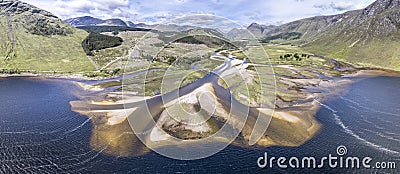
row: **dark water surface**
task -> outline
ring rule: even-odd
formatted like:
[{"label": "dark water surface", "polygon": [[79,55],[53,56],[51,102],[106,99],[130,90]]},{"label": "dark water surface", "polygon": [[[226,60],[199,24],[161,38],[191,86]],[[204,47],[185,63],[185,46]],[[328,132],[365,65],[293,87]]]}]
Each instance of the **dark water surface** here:
[{"label": "dark water surface", "polygon": [[[400,78],[394,77],[378,77],[363,80],[351,85],[347,94],[335,98],[324,103],[317,115],[317,119],[321,122],[323,126],[319,134],[305,144],[299,147],[277,147],[248,149],[232,146],[209,158],[193,161],[182,161],[169,159],[152,152],[142,156],[129,158],[108,156],[90,149],[91,122],[85,117],[71,111],[69,101],[78,99],[71,93],[79,89],[69,82],[35,80],[28,78],[9,78],[0,80],[0,173],[86,173],[90,172],[101,173],[243,173],[290,172],[296,173],[305,171],[295,169],[285,170],[276,167],[261,169],[257,166],[257,159],[266,152],[272,157],[305,157],[312,156],[318,159],[332,154],[337,156],[336,148],[341,145],[347,146],[347,156],[368,157],[374,158],[372,163],[378,161],[387,162],[391,161],[396,162],[396,168],[400,168]],[[335,172],[344,173],[399,173],[400,169],[388,169],[384,170],[370,169],[334,169],[326,167],[321,169],[309,169],[308,172],[325,173]]]}]

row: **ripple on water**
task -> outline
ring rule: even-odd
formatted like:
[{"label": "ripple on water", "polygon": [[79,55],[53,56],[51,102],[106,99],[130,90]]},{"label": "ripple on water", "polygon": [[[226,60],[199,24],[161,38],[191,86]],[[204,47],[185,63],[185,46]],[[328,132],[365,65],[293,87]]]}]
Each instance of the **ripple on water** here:
[{"label": "ripple on water", "polygon": [[[351,86],[349,93],[336,101],[331,101],[323,104],[321,110],[317,116],[323,124],[320,134],[302,146],[296,147],[244,148],[234,146],[230,146],[212,157],[194,161],[181,161],[168,159],[155,153],[150,153],[137,157],[110,157],[91,149],[90,144],[92,125],[87,117],[79,115],[70,111],[69,101],[77,99],[68,92],[74,85],[62,82],[42,81],[34,81],[18,78],[11,78],[4,80],[0,80],[0,98],[7,103],[0,104],[0,173],[86,173],[90,172],[103,173],[152,173],[156,172],[163,173],[224,173],[228,172],[245,173],[286,172],[279,169],[262,170],[257,167],[256,161],[265,151],[274,156],[296,156],[301,157],[310,155],[323,156],[330,153],[334,154],[338,145],[347,145],[350,154],[355,155],[359,152],[363,152],[367,155],[376,155],[388,160],[388,155],[398,157],[399,131],[399,116],[395,114],[398,110],[400,94],[396,92],[400,87],[399,80],[384,78],[376,79]],[[389,86],[388,92],[376,90],[383,86]],[[341,171],[328,169],[324,172],[341,173]],[[392,161],[400,161],[396,158]]]},{"label": "ripple on water", "polygon": [[[393,79],[386,77],[380,77],[378,78],[366,79],[351,85],[349,92],[336,100],[328,102],[330,104],[320,104],[325,108],[331,111],[336,124],[339,125],[342,130],[364,144],[380,151],[394,155],[399,155],[400,148],[398,144],[400,140],[398,134],[400,130],[399,126],[400,118],[400,114],[395,113],[395,109],[400,103],[398,99],[400,94],[395,92],[399,89],[400,85],[399,81],[393,77]],[[385,90],[380,90],[382,86],[386,86]],[[386,87],[390,85],[390,90]]]}]

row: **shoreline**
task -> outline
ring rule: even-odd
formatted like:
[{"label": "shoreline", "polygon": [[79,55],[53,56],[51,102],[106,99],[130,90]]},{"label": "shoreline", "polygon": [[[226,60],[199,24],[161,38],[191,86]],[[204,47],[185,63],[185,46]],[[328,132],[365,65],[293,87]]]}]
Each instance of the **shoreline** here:
[{"label": "shoreline", "polygon": [[[400,76],[400,72],[391,70],[372,68],[355,68],[351,71],[342,71],[336,76],[329,80],[318,77],[308,78],[289,78],[281,77],[275,80],[288,86],[277,90],[287,95],[288,100],[275,96],[276,101],[274,110],[265,110],[262,108],[257,108],[259,113],[262,113],[271,117],[271,122],[263,137],[256,143],[256,147],[285,146],[292,147],[302,145],[314,137],[320,130],[323,125],[315,119],[316,114],[321,107],[321,103],[334,96],[346,92],[348,85],[352,84],[360,79],[381,76]],[[116,78],[123,77],[123,75],[112,77],[98,77],[94,78],[86,77],[82,74],[40,74],[25,73],[21,74],[2,74],[0,77],[30,77],[42,79],[65,79],[70,81],[79,87],[84,92],[96,92],[92,94],[83,95],[83,98],[78,96],[79,100],[70,102],[72,111],[76,112],[88,117],[93,125],[91,144],[92,148],[114,156],[135,156],[146,153],[149,149],[143,147],[140,141],[132,131],[127,115],[133,114],[137,109],[130,109],[126,110],[125,107],[117,109],[112,105],[123,105],[123,100],[130,99],[135,103],[140,103],[143,99],[136,98],[133,100],[134,95],[127,98],[117,92],[113,92],[114,97],[111,98],[110,91],[105,90],[108,88],[99,88],[90,84],[78,81],[81,80],[88,80],[94,81],[111,80]],[[195,127],[187,126],[177,126],[178,124],[170,120],[163,124],[173,128],[173,129],[166,128],[162,131],[157,129],[152,129],[153,133],[145,140],[158,147],[159,144],[165,145],[177,143],[172,141],[170,137],[171,133],[186,137],[202,137],[213,134],[215,128],[213,124],[206,123],[200,126]],[[243,130],[243,137],[238,137],[233,143],[233,145],[244,147],[252,147],[247,144],[249,140],[249,134],[254,128],[254,124],[247,124]],[[200,92],[213,94],[214,98],[218,98],[212,88],[198,88],[199,91],[193,91],[192,97],[186,98],[189,101]],[[241,124],[239,120],[224,123],[234,125]],[[186,104],[189,109],[194,109],[195,107],[192,102]],[[226,109],[222,105],[218,105],[217,111],[222,111]],[[160,124],[167,118],[162,117],[156,124]],[[133,153],[130,149],[134,148],[141,149]],[[220,113],[219,117],[223,119],[225,114]],[[204,104],[204,101],[196,101],[195,103]],[[107,151],[100,150],[107,146]],[[124,149],[120,149],[123,143]],[[176,105],[171,102],[171,106]],[[131,142],[127,142],[128,138]]]},{"label": "shoreline", "polygon": [[85,76],[82,74],[41,74],[25,73],[21,73],[19,74],[0,74],[0,78],[4,78],[23,77],[34,77],[39,78],[54,79],[58,79],[77,80],[87,80],[94,81],[103,80],[107,80],[117,78],[121,76],[103,77],[89,77]]},{"label": "shoreline", "polygon": [[[271,110],[261,108],[256,110],[266,115],[271,114],[272,119],[267,132],[268,135],[264,136],[257,142],[255,147],[260,147],[281,146],[294,147],[302,145],[314,137],[319,131],[322,125],[315,118],[316,113],[320,107],[319,101],[323,101],[333,95],[342,92],[347,88],[341,88],[355,81],[347,79],[342,80],[321,82],[318,86],[309,85],[308,92],[305,92],[312,101],[307,102],[293,106],[285,106]],[[129,118],[125,117],[136,110],[124,112],[118,109],[111,109],[112,105],[121,104],[123,100],[112,101],[102,100],[86,100],[74,101],[70,102],[72,110],[86,116],[90,117],[94,126],[93,137],[98,137],[99,133],[95,131],[101,128],[101,137],[91,141],[93,149],[99,149],[99,146],[103,147],[108,146],[109,150],[108,155],[122,155],[119,151],[107,145],[113,142],[115,147],[119,147],[118,143],[126,143],[123,139],[117,138],[113,138],[112,134],[116,134],[115,129],[120,126],[129,128]],[[171,140],[170,134],[155,127],[151,132],[150,136],[145,139],[158,148],[160,145],[177,144]],[[182,97],[187,99],[183,101],[190,103],[191,95],[200,92],[210,92],[214,91],[210,85],[205,88],[200,88],[187,95]],[[240,138],[231,143],[234,145],[247,148],[252,146],[247,145],[248,137],[242,137],[247,140],[243,142]],[[137,137],[132,131],[129,137],[136,143],[128,143],[130,147],[141,147]],[[167,122],[165,117],[161,117],[156,123],[159,126]],[[216,110],[222,118],[220,111],[225,111],[221,104]],[[192,130],[194,135],[208,135],[202,131],[197,132]],[[174,129],[191,130],[191,128],[183,126]],[[124,156],[138,155],[129,153],[123,152]],[[325,90],[320,94],[314,93],[315,90]],[[91,104],[97,106],[92,109],[88,109]],[[251,132],[252,126],[248,125],[247,129]],[[185,142],[180,146],[185,147]],[[207,129],[208,132],[214,132]],[[324,92],[329,91],[329,94]]]},{"label": "shoreline", "polygon": [[[292,83],[298,87],[304,88],[296,94],[299,98],[290,102],[283,101],[278,105],[273,112],[271,122],[268,128],[268,133],[257,142],[256,147],[285,146],[292,147],[302,145],[314,137],[320,130],[323,125],[316,120],[315,115],[321,107],[320,103],[342,93],[346,92],[349,85],[363,78],[367,78],[388,75],[399,76],[400,73],[395,73],[378,70],[356,70],[348,74],[344,73],[332,80],[324,80],[316,78],[308,79],[283,79],[283,83]],[[101,131],[102,136],[101,141],[92,141],[92,145],[93,149],[99,149],[99,146],[105,146],[113,142],[118,148],[118,144],[124,142],[121,138],[111,138],[110,134],[116,134],[114,130],[121,126],[129,128],[127,113],[111,109],[113,105],[122,103],[122,97],[115,97],[120,99],[113,102],[106,97],[108,93],[107,90],[103,93],[99,91],[98,96],[97,100],[92,96],[88,98],[70,103],[73,111],[80,113],[89,117],[94,125],[93,136],[98,136],[97,130],[101,128],[108,128]],[[147,141],[155,141],[162,144],[172,144],[167,132],[155,129]],[[233,145],[244,147],[251,147],[246,144],[248,137],[243,137],[245,141],[238,139],[233,142]],[[114,149],[110,147],[109,155],[121,155],[118,149]],[[85,111],[77,106],[88,106],[93,103],[96,107]],[[133,142],[139,142],[135,134],[131,131],[130,138],[136,140]],[[138,143],[130,143],[129,147],[140,147]],[[194,132],[188,135],[207,135],[204,133],[198,133]],[[191,127],[177,127],[183,130],[191,130]],[[272,111],[259,109],[259,111],[267,114]],[[293,89],[287,89],[286,92],[293,92]],[[125,157],[136,154],[124,154]],[[207,88],[204,92],[213,91]],[[85,91],[90,90],[92,88],[86,88]],[[250,125],[247,130],[252,129]],[[117,96],[118,93],[112,93]],[[161,124],[163,119],[160,118]],[[222,111],[222,108],[217,110]],[[110,108],[106,110],[102,109]]]},{"label": "shoreline", "polygon": [[[119,76],[103,77],[99,76],[95,77],[88,77],[83,74],[79,73],[61,74],[51,74],[31,73],[22,73],[18,74],[0,74],[0,78],[24,77],[35,77],[53,79],[57,79],[78,80],[88,80],[92,81],[109,80],[122,77],[125,74],[117,75]],[[390,69],[392,68],[375,67],[369,66],[361,67],[356,65],[345,63],[353,67],[355,72],[357,73],[360,72],[375,72],[378,74],[383,75],[396,76],[400,76],[400,70]],[[134,72],[130,72],[129,74],[137,73],[142,71],[136,71]],[[343,71],[343,76],[346,76],[345,72],[350,72],[348,71]],[[278,65],[281,66],[291,66],[289,65]],[[371,74],[373,77],[373,73],[365,73],[367,74]],[[351,75],[355,73],[351,73],[347,75]],[[338,61],[338,60],[333,59],[333,60]],[[147,71],[149,70],[145,70],[143,71]]]}]

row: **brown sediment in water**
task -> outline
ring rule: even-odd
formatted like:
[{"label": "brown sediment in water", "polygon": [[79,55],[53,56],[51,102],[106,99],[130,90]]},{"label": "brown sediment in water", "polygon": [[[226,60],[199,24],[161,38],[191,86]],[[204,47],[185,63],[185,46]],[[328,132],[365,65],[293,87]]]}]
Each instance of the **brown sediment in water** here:
[{"label": "brown sediment in water", "polygon": [[344,75],[344,77],[361,77],[366,78],[370,77],[385,76],[393,76],[398,77],[400,76],[400,72],[399,71],[387,70],[377,69],[375,70],[361,70],[353,74]]},{"label": "brown sediment in water", "polygon": [[[255,112],[271,116],[271,121],[265,135],[255,144],[260,147],[277,146],[300,146],[316,135],[322,126],[315,118],[315,116],[320,107],[320,103],[338,94],[346,92],[346,87],[355,81],[348,78],[341,78],[337,80],[305,79],[292,79],[280,78],[281,82],[288,85],[296,88],[285,89],[286,92],[296,94],[293,101],[287,102],[283,101],[277,102],[277,108],[274,110],[262,108],[251,108]],[[140,156],[150,151],[137,137],[133,132],[127,120],[127,116],[131,113],[135,114],[135,110],[123,110],[123,100],[99,100],[97,101],[88,100],[84,101],[75,101],[71,102],[72,109],[75,111],[92,118],[93,129],[91,141],[92,148],[108,155],[123,156]],[[171,135],[165,132],[172,132],[161,125],[167,122],[165,120],[168,114],[164,113],[159,119],[158,126],[165,130],[155,127],[153,131],[146,141],[155,141],[166,142],[158,144],[173,145],[177,142],[171,141]],[[246,122],[239,119],[227,123],[233,125],[244,124],[244,128],[240,136],[232,143],[237,146],[252,147],[248,145],[250,134],[254,127],[254,121],[258,118],[250,116]],[[211,136],[207,133],[198,130],[209,131],[210,127],[216,128],[214,125],[206,123],[198,126],[207,126],[205,127],[192,127],[188,126],[174,127],[174,131],[181,130],[190,131],[183,134],[187,137],[198,137],[198,135]],[[394,75],[391,73],[387,73],[380,71],[371,71],[363,70],[351,75],[345,75],[345,77],[369,77],[387,75]],[[214,104],[216,112],[212,114],[225,122],[224,113],[229,111],[220,100]],[[198,92],[206,92],[211,94],[215,97],[218,96],[210,83],[202,86]],[[185,96],[188,103],[203,103],[205,102],[191,97],[197,95],[192,93]],[[137,97],[123,98],[131,101],[129,102],[138,102],[149,98]],[[123,99],[122,94],[113,92],[111,96],[114,98]],[[180,100],[175,100],[162,107],[170,107]],[[216,139],[218,141],[224,141],[224,138]],[[117,109],[112,107],[117,106],[122,107]],[[191,134],[190,129],[193,129]]]},{"label": "brown sediment in water", "polygon": [[90,143],[93,149],[100,152],[108,155],[125,157],[134,156],[140,156],[145,154],[150,151],[136,136],[133,132],[127,120],[125,120],[117,125],[98,124],[94,124],[93,127],[91,139]]},{"label": "brown sediment in water", "polygon": [[[148,152],[148,149],[142,147],[140,140],[133,134],[132,130],[127,121],[126,113],[116,109],[107,110],[101,107],[111,107],[113,102],[107,101],[101,102],[85,101],[87,102],[75,101],[70,103],[74,111],[81,113],[81,114],[91,116],[91,120],[94,126],[91,142],[92,148],[102,152],[118,156],[126,156],[139,155]],[[318,132],[320,126],[313,117],[318,109],[318,105],[314,102],[296,106],[292,109],[288,108],[286,110],[280,109],[272,113],[272,110],[260,109],[254,108],[264,116],[272,114],[272,119],[265,136],[260,139],[257,144],[259,146],[269,146],[273,145],[290,146],[299,146],[311,138]],[[233,144],[240,146],[248,147],[248,140],[253,129],[256,118],[248,117],[248,120],[243,122],[240,118],[236,119],[232,119],[227,123],[239,127],[245,123],[242,133],[242,137],[243,141],[237,141]],[[220,103],[215,103],[216,108],[213,114],[226,122],[229,110]],[[172,143],[164,131],[156,131],[150,138],[151,141],[165,141],[164,145],[171,145]],[[215,95],[211,85],[201,88],[201,92],[208,92]],[[208,130],[210,126],[203,128],[193,127],[193,129],[202,130]],[[189,128],[182,126],[174,129],[182,130]],[[113,124],[110,120],[114,120],[118,118],[118,122]],[[97,105],[97,109],[92,109],[92,105]],[[209,134],[200,132],[200,135],[211,135]],[[192,132],[194,138],[197,131]],[[114,102],[120,105],[121,101]],[[205,101],[197,101],[201,103]],[[215,133],[215,130],[210,131]],[[165,119],[161,117],[160,120]],[[207,125],[198,125],[205,126]]]},{"label": "brown sediment in water", "polygon": [[[134,156],[140,156],[150,151],[137,137],[133,132],[126,118],[118,119],[119,121],[114,123],[110,123],[110,120],[122,117],[126,114],[123,112],[115,112],[115,110],[110,111],[104,110],[92,110],[87,106],[89,106],[87,101],[71,101],[70,103],[74,111],[89,117],[92,124],[92,135],[90,140],[90,144],[93,149],[104,154],[108,155],[125,157]],[[105,102],[106,105],[109,102]]]},{"label": "brown sediment in water", "polygon": [[[319,105],[315,102],[304,104],[302,106],[298,106],[295,108],[277,109],[272,113],[273,117],[269,126],[266,133],[266,136],[259,140],[257,144],[264,147],[271,146],[299,146],[303,144],[314,136],[319,130],[321,125],[315,120],[314,116],[319,108]],[[261,111],[266,112],[271,113],[271,111]]]}]

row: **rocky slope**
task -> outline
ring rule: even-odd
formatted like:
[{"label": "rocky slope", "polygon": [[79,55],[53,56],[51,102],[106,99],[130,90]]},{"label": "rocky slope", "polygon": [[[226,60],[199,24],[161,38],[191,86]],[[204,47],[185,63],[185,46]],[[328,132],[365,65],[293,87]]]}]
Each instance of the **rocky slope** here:
[{"label": "rocky slope", "polygon": [[[229,37],[234,39],[241,35],[245,32],[249,32],[257,38],[262,39],[272,38],[275,36],[283,35],[293,33],[300,33],[302,39],[310,39],[323,32],[329,27],[339,21],[342,15],[335,15],[331,16],[318,16],[299,20],[284,24],[279,26],[269,25],[270,26],[253,23],[244,30],[242,30],[234,29],[228,33]],[[269,39],[266,41],[273,41],[278,39]]]},{"label": "rocky slope", "polygon": [[138,25],[137,23],[135,27],[148,29],[152,29],[164,32],[177,32],[186,31],[188,30],[198,28],[193,26],[184,25],[168,24],[156,24],[150,25],[142,23],[139,23]]},{"label": "rocky slope", "polygon": [[64,22],[68,23],[73,26],[77,27],[88,26],[119,26],[135,28],[153,29],[164,32],[177,32],[184,31],[196,28],[197,27],[189,26],[185,26],[187,25],[182,26],[174,24],[155,24],[151,25],[143,23],[140,23],[136,24],[130,21],[124,21],[120,19],[110,19],[104,20],[96,18],[89,16],[82,16],[84,17],[80,17],[68,19],[64,21]]},{"label": "rocky slope", "polygon": [[226,34],[228,38],[235,40],[239,40],[251,38],[263,38],[272,31],[277,29],[279,27],[277,26],[271,25],[267,26],[265,25],[261,25],[257,23],[252,23],[248,28],[244,30],[242,29],[233,29],[229,32]]},{"label": "rocky slope", "polygon": [[397,51],[400,46],[400,0],[378,0],[364,9],[348,12],[337,16],[339,21],[326,28],[327,29],[311,40],[304,40],[308,43],[304,46],[310,50],[331,57],[345,60],[353,63],[384,67],[396,69],[400,69],[400,53]]},{"label": "rocky slope", "polygon": [[81,46],[81,42],[89,33],[75,28],[62,22],[59,18],[50,13],[23,2],[14,0],[0,0],[0,33],[1,37],[0,48],[0,69],[14,70],[16,69],[20,70],[49,71],[75,72],[92,70],[93,67],[87,58]]},{"label": "rocky slope", "polygon": [[[278,26],[269,26],[253,24],[248,27],[248,31],[254,34],[257,38],[266,42],[292,44],[303,46],[308,50],[321,55],[327,56],[356,64],[389,68],[400,69],[400,54],[397,50],[400,46],[400,0],[377,0],[366,8],[347,12],[342,14],[327,16],[320,16],[303,19]],[[232,30],[238,35],[244,31],[238,33],[238,30]]]},{"label": "rocky slope", "polygon": [[64,22],[68,23],[73,26],[77,27],[82,26],[120,26],[129,27],[133,25],[134,24],[130,22],[128,26],[128,23],[120,19],[110,19],[104,20],[96,18],[89,16],[82,16],[84,17],[71,18],[64,21]]}]

